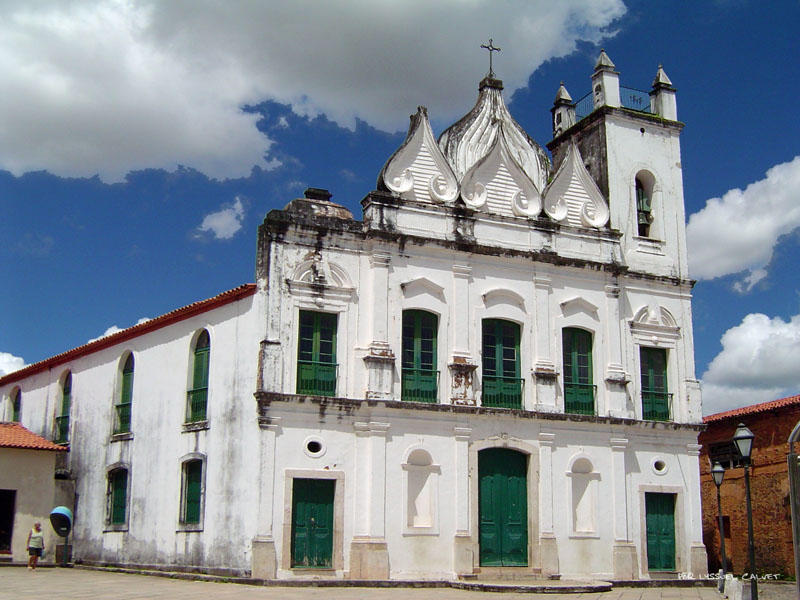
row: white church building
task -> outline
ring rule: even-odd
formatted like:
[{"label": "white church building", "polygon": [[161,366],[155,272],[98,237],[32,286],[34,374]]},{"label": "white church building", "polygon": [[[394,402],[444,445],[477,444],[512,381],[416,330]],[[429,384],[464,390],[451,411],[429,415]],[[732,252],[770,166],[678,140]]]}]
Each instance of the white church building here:
[{"label": "white church building", "polygon": [[256,578],[423,579],[516,575],[627,580],[705,573],[698,464],[701,399],[695,372],[679,136],[675,91],[660,66],[649,93],[622,87],[611,59],[602,51],[591,77],[591,93],[574,103],[562,84],[552,109],[553,138],[547,145],[553,160],[511,117],[493,73],[482,80],[474,109],[435,138],[424,107],[411,117],[408,136],[379,173],[377,187],[362,200],[362,221],[317,188],[269,213],[258,231],[256,281],[0,377],[0,420],[20,420],[27,429],[67,446],[55,475],[75,485],[74,561],[92,565],[119,565],[249,576]]}]

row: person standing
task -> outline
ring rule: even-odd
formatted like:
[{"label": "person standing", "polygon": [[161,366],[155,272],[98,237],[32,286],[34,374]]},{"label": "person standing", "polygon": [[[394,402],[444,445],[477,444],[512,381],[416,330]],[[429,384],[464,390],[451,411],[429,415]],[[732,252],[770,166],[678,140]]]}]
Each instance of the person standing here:
[{"label": "person standing", "polygon": [[27,543],[29,555],[28,568],[30,570],[35,570],[37,565],[38,559],[42,556],[44,549],[44,533],[39,522],[36,521],[28,536]]}]

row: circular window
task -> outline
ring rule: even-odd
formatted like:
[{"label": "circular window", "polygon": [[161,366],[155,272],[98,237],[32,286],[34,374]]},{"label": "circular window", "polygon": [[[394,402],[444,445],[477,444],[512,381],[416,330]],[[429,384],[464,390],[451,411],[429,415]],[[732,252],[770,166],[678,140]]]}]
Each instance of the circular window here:
[{"label": "circular window", "polygon": [[304,450],[307,455],[313,458],[317,458],[321,456],[325,453],[325,447],[323,442],[320,438],[316,437],[310,437],[305,440],[304,445]]},{"label": "circular window", "polygon": [[657,458],[653,461],[652,466],[653,470],[657,475],[661,475],[665,474],[668,470],[667,464],[662,458]]}]

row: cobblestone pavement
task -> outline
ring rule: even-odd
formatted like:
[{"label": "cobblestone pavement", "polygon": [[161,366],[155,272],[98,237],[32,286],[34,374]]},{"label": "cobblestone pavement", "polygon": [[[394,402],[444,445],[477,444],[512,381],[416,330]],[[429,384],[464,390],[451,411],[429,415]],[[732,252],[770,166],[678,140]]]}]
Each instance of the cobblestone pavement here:
[{"label": "cobblestone pavement", "polygon": [[[617,588],[604,593],[561,594],[503,593],[423,588],[362,588],[270,587],[208,582],[179,580],[162,577],[93,571],[79,569],[41,568],[31,572],[23,567],[0,567],[0,600],[55,599],[63,600],[90,598],[94,600],[183,600],[199,598],[212,598],[216,600],[322,600],[368,599],[373,600],[555,600],[559,598],[581,600],[717,600],[721,598],[714,588]],[[762,600],[787,600],[793,596],[773,596],[765,584],[759,588]],[[784,585],[793,595],[794,587]]]},{"label": "cobblestone pavement", "polygon": [[[790,583],[764,581],[758,583],[758,594],[759,600],[797,600],[797,588],[794,582]],[[750,600],[750,587],[747,583],[743,589],[742,600]]]}]

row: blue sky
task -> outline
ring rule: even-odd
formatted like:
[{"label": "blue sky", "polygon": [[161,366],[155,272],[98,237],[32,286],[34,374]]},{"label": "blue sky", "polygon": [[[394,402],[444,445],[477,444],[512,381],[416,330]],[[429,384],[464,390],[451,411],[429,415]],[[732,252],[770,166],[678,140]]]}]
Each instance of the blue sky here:
[{"label": "blue sky", "polygon": [[478,48],[491,37],[502,50],[493,62],[512,114],[541,146],[551,139],[550,107],[561,80],[576,100],[589,91],[589,79],[599,48],[604,47],[619,71],[622,85],[647,90],[661,63],[678,91],[678,115],[687,124],[682,134],[682,159],[693,278],[697,278],[693,304],[697,376],[703,379],[706,414],[800,392],[800,174],[799,63],[796,38],[800,2],[622,2],[618,0],[375,2],[365,0],[319,3],[308,0],[262,3],[175,0],[171,2],[42,2],[9,1],[0,5],[0,208],[3,242],[0,246],[0,370],[9,371],[87,342],[114,327],[123,328],[254,279],[256,228],[270,209],[282,207],[309,186],[328,188],[336,200],[360,215],[360,199],[374,188],[379,169],[403,139],[409,115],[427,105],[436,135],[470,109],[487,68],[486,52]]}]

